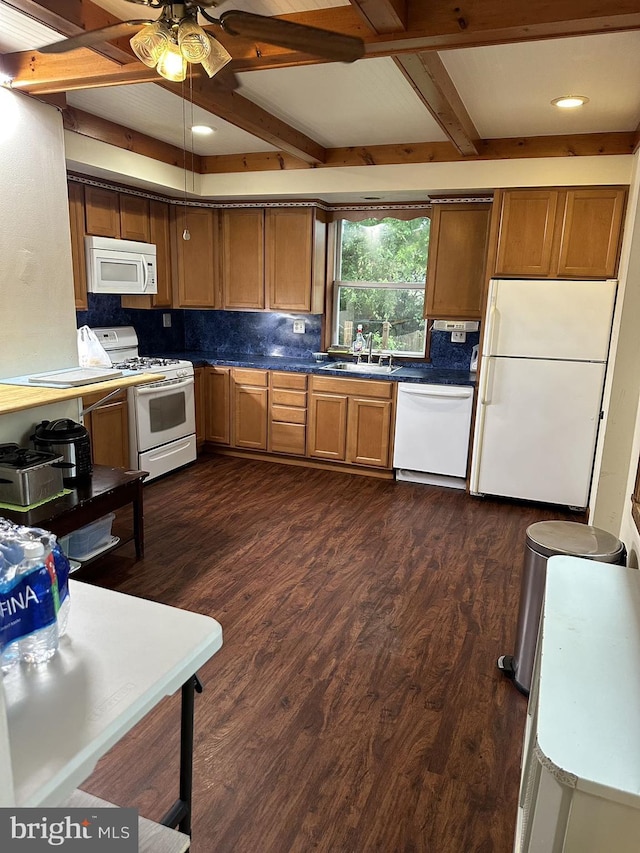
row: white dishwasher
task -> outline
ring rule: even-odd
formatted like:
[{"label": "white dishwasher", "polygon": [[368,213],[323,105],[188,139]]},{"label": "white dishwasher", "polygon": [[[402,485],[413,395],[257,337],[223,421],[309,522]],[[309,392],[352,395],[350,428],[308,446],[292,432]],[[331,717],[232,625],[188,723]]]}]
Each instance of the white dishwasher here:
[{"label": "white dishwasher", "polygon": [[396,470],[396,479],[465,489],[473,397],[473,388],[468,386],[436,385],[412,383],[398,383],[394,455],[393,465]]}]

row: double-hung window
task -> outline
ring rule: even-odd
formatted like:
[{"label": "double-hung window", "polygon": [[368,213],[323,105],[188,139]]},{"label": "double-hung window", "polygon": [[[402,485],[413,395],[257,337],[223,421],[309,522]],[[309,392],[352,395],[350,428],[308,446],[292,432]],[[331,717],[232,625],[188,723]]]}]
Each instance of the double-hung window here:
[{"label": "double-hung window", "polygon": [[424,304],[430,221],[426,215],[410,219],[375,218],[353,221],[342,219],[338,222],[336,266],[336,279],[334,283],[334,317],[333,344],[351,346],[360,325],[364,336],[372,335],[373,352],[390,352],[404,356],[425,357],[426,323],[424,316]]}]

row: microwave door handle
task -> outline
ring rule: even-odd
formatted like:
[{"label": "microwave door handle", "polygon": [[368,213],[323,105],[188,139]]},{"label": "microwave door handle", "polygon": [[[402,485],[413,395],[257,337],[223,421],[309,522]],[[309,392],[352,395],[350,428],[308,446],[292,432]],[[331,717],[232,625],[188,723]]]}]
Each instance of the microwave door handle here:
[{"label": "microwave door handle", "polygon": [[142,265],[144,278],[143,287],[143,291],[146,291],[148,286],[149,275],[146,262],[144,254],[140,256]]},{"label": "microwave door handle", "polygon": [[136,386],[135,390],[138,395],[146,395],[164,391],[172,391],[194,384],[193,376],[188,378],[171,384],[165,384],[162,380],[146,385]]}]

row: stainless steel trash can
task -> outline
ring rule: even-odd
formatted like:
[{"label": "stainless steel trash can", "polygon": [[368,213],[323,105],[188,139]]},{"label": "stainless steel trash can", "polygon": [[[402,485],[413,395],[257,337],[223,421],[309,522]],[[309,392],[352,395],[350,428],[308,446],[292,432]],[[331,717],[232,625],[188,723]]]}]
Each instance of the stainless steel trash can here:
[{"label": "stainless steel trash can", "polygon": [[621,541],[606,531],[581,523],[562,521],[545,521],[531,524],[526,530],[526,547],[521,586],[515,651],[513,656],[503,655],[498,660],[498,667],[514,681],[516,687],[525,695],[529,694],[546,579],[546,569],[548,557],[556,555],[569,555],[602,562],[621,565],[626,564],[626,549]]}]

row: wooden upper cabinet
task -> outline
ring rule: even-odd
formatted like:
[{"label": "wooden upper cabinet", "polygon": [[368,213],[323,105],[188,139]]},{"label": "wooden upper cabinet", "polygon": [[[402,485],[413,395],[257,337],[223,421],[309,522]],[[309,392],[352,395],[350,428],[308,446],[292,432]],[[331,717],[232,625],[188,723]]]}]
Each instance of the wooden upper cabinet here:
[{"label": "wooden upper cabinet", "polygon": [[558,275],[569,277],[595,277],[610,278],[616,275],[621,240],[620,239],[626,199],[626,190],[622,188],[587,188],[567,191],[558,267]]},{"label": "wooden upper cabinet", "polygon": [[491,205],[487,203],[450,204],[435,204],[431,220],[426,292],[425,317],[441,319],[480,319],[482,314],[482,301]]},{"label": "wooden upper cabinet", "polygon": [[607,279],[617,274],[627,189],[623,187],[587,187],[582,188],[531,190],[506,190],[500,193],[501,203],[497,211],[499,218],[497,253],[494,271],[496,275],[548,278],[582,278]]},{"label": "wooden upper cabinet", "polygon": [[150,204],[148,199],[138,196],[120,193],[119,201],[120,221],[120,237],[124,239],[148,243],[152,242],[150,232]]},{"label": "wooden upper cabinet", "polygon": [[222,210],[221,215],[221,243],[223,307],[229,309],[265,309],[264,258],[264,209]]},{"label": "wooden upper cabinet", "polygon": [[[217,298],[217,283],[219,279],[217,267],[219,260],[217,246],[217,211],[207,208],[172,206],[171,213],[171,255],[174,281],[177,285],[177,307],[214,308],[220,304]],[[190,240],[184,240],[182,236],[186,227],[190,232]]]},{"label": "wooden upper cabinet", "polygon": [[324,298],[324,280],[326,241],[326,223],[322,212],[313,208],[272,208],[265,211],[265,249],[266,303],[268,308],[275,310],[322,313]]},{"label": "wooden upper cabinet", "polygon": [[75,182],[68,182],[68,189],[71,247],[75,304],[76,310],[86,310],[88,306],[84,236],[84,194],[82,185]]},{"label": "wooden upper cabinet", "polygon": [[496,266],[496,275],[513,275],[547,277],[551,274],[551,262],[559,192],[555,190],[505,191],[502,197]]},{"label": "wooden upper cabinet", "polygon": [[127,308],[145,308],[172,307],[173,303],[172,285],[170,217],[168,204],[155,200],[149,200],[149,226],[150,242],[156,245],[157,289],[157,293],[150,295],[122,295],[121,300],[121,306]]},{"label": "wooden upper cabinet", "polygon": [[119,196],[118,192],[89,185],[85,185],[84,189],[85,209],[85,231],[86,235],[120,238],[120,217]]}]

